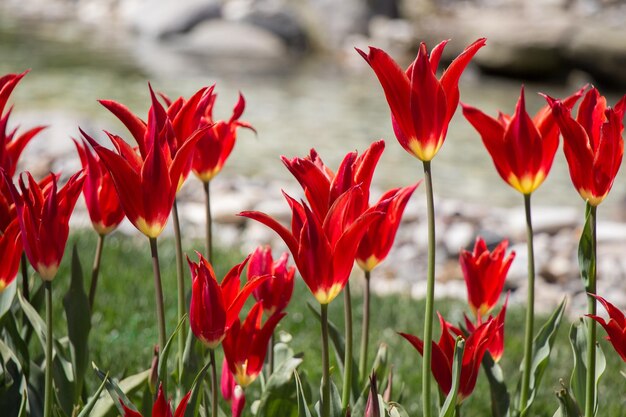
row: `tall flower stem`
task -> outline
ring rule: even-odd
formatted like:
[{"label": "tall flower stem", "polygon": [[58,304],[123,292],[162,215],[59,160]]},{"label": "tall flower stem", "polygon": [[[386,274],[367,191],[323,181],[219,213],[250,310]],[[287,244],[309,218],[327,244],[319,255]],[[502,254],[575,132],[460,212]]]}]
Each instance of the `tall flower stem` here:
[{"label": "tall flower stem", "polygon": [[22,252],[21,261],[22,286],[22,295],[26,301],[30,301],[30,294],[28,278],[28,261],[25,252]]},{"label": "tall flower stem", "polygon": [[268,367],[268,378],[273,374],[274,370],[274,353],[275,337],[275,333],[273,332],[270,338],[268,349],[267,359]]},{"label": "tall flower stem", "polygon": [[215,353],[214,349],[209,349],[211,365],[211,417],[218,417],[218,402],[217,375],[216,364]]},{"label": "tall flower stem", "polygon": [[[185,300],[184,270],[183,265],[182,239],[177,205],[177,201],[175,198],[173,205],[172,215],[175,240],[176,263],[177,281],[177,322],[180,322],[186,311]],[[183,356],[185,345],[185,326],[182,326],[177,335],[178,349],[178,364],[179,376],[182,375],[183,369]]]},{"label": "tall flower stem", "polygon": [[212,253],[213,250],[212,245],[212,216],[211,211],[210,188],[210,183],[209,181],[203,182],[203,186],[205,195],[206,207],[206,243],[205,241],[206,248],[206,252],[207,260],[211,263],[213,262],[213,258]]},{"label": "tall flower stem", "polygon": [[93,312],[96,292],[99,274],[103,249],[104,245],[105,235],[99,233],[92,269],[91,280],[89,294],[89,303],[92,314]]},{"label": "tall flower stem", "polygon": [[321,304],[321,321],[322,343],[322,370],[323,374],[322,379],[322,387],[321,410],[321,417],[330,417],[330,379],[329,381],[330,374],[329,370],[330,366],[329,359],[328,328],[328,304]]},{"label": "tall flower stem", "polygon": [[[594,417],[596,398],[595,386],[596,368],[596,349],[595,349],[597,337],[596,332],[596,321],[588,318],[587,320],[588,330],[587,361],[587,368],[585,398],[585,417]],[[591,243],[592,267],[589,272],[589,281],[586,289],[588,293],[588,315],[596,315],[596,300],[592,295],[596,295],[596,287],[597,283],[595,266],[597,257],[596,216],[596,206],[588,205],[589,221],[592,236]]]},{"label": "tall flower stem", "polygon": [[349,281],[344,288],[344,309],[345,331],[344,371],[343,379],[342,402],[342,415],[345,415],[350,403],[351,385],[352,380],[353,344],[352,317],[352,309],[350,287]]},{"label": "tall flower stem", "polygon": [[159,339],[159,351],[161,354],[166,343],[166,333],[164,309],[164,302],[158,255],[157,240],[156,238],[149,238],[152,258],[155,292],[156,312],[158,325]]},{"label": "tall flower stem", "polygon": [[369,333],[370,307],[370,283],[371,271],[365,271],[365,282],[363,292],[363,313],[362,326],[360,350],[359,363],[359,381],[362,383],[367,378],[366,371],[368,355]]},{"label": "tall flower stem", "polygon": [[423,362],[422,373],[422,383],[423,417],[431,417],[431,375],[432,342],[434,307],[435,271],[435,232],[434,201],[432,180],[431,165],[430,161],[423,161],[424,170],[427,202],[428,238],[428,254],[427,283],[426,304],[425,308]]},{"label": "tall flower stem", "polygon": [[50,417],[52,414],[52,386],[53,382],[52,373],[53,351],[52,352],[53,340],[53,330],[52,307],[52,292],[51,281],[46,280],[44,283],[45,292],[46,318],[47,333],[46,338],[46,349],[45,356],[46,360],[45,377],[45,386],[44,409],[44,417]]},{"label": "tall flower stem", "polygon": [[528,271],[527,286],[528,284],[527,295],[526,320],[525,329],[523,371],[520,399],[520,415],[525,416],[529,396],[530,382],[530,376],[533,352],[532,353],[534,326],[534,298],[535,276],[534,248],[533,241],[533,232],[531,214],[531,194],[524,194],[525,214],[526,218],[528,263],[527,267]]}]

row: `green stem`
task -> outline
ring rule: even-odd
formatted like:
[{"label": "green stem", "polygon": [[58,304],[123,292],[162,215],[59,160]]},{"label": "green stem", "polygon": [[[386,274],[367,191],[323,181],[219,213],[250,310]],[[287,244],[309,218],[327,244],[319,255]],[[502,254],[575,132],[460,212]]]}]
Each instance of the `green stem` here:
[{"label": "green stem", "polygon": [[521,416],[525,415],[530,392],[530,377],[533,353],[534,311],[535,264],[534,256],[533,233],[531,215],[531,194],[524,194],[525,216],[526,216],[528,264],[527,265],[528,272],[527,283],[527,298],[526,317],[524,347],[523,372],[520,399],[520,409],[519,411]]},{"label": "green stem", "polygon": [[[596,324],[595,320],[587,319],[589,342],[587,346],[587,368],[586,381],[585,404],[585,417],[593,417],[595,413],[596,394],[595,390],[596,364],[596,342],[597,338],[596,331]],[[586,289],[588,294],[587,298],[588,302],[588,315],[596,315],[596,300],[591,294],[596,294],[597,279],[595,266],[597,257],[596,216],[596,206],[588,205],[589,217],[592,239],[592,267],[589,272],[589,282]]]},{"label": "green stem", "polygon": [[322,342],[322,387],[321,410],[321,417],[330,417],[330,392],[329,367],[330,369],[329,356],[328,331],[328,304],[321,304],[321,320]]},{"label": "green stem", "polygon": [[203,182],[203,186],[205,195],[206,207],[206,243],[205,241],[206,248],[207,260],[211,263],[213,262],[213,258],[212,233],[212,216],[211,212],[210,191],[210,182],[206,181],[208,182]]},{"label": "green stem", "polygon": [[275,337],[275,333],[272,333],[271,337],[270,338],[268,349],[267,359],[268,363],[268,378],[273,374],[274,370],[274,353]]},{"label": "green stem", "polygon": [[104,245],[105,235],[99,234],[92,269],[91,281],[90,285],[89,296],[89,303],[91,312],[93,315],[95,298],[98,280],[102,254]]},{"label": "green stem", "polygon": [[422,385],[423,417],[431,417],[432,413],[431,402],[431,375],[432,339],[434,308],[435,268],[435,231],[434,202],[431,167],[430,161],[423,161],[424,170],[427,202],[428,232],[428,256],[427,279],[427,287],[424,326],[424,339],[422,377],[423,387]]},{"label": "green stem", "polygon": [[44,409],[44,417],[50,417],[52,414],[52,395],[53,383],[52,372],[53,352],[52,348],[53,344],[53,330],[52,307],[52,292],[51,281],[44,281],[46,305],[46,324],[47,328],[45,357],[46,361],[45,376],[45,386]]},{"label": "green stem", "polygon": [[367,379],[367,369],[366,371],[368,356],[369,330],[370,312],[370,281],[371,271],[365,271],[365,282],[363,292],[363,314],[361,340],[359,362],[359,380],[361,384]]},{"label": "green stem", "polygon": [[461,417],[461,404],[457,404],[455,407],[455,417]]},{"label": "green stem", "polygon": [[26,301],[30,302],[29,290],[28,269],[28,261],[25,252],[22,252],[21,259],[21,264],[22,286],[23,286],[22,293],[23,296]]},{"label": "green stem", "polygon": [[159,339],[159,351],[161,354],[166,343],[166,333],[164,309],[164,300],[162,286],[158,256],[157,239],[149,237],[152,257],[155,290],[156,312],[158,325]]},{"label": "green stem", "polygon": [[342,415],[345,415],[350,404],[352,376],[353,348],[352,314],[350,286],[349,281],[344,288],[344,309],[345,331],[344,371],[343,379],[342,402]]},{"label": "green stem", "polygon": [[[185,287],[184,280],[185,280],[183,264],[182,239],[177,205],[177,201],[175,198],[173,205],[173,209],[172,214],[175,239],[177,281],[177,322],[181,321],[186,311],[185,298]],[[185,341],[186,337],[185,332],[185,326],[182,326],[177,336],[178,346],[178,373],[179,377],[182,376],[183,370],[183,356],[185,345]]]},{"label": "green stem", "polygon": [[211,373],[211,417],[218,417],[218,391],[217,387],[218,387],[216,366],[215,353],[214,349],[210,349]]}]

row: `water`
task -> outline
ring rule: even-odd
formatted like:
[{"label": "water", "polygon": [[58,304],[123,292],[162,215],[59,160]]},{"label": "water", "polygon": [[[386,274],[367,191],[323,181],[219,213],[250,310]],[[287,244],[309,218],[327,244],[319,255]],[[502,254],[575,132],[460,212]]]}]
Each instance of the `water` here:
[{"label": "water", "polygon": [[[120,123],[95,101],[99,98],[113,99],[124,103],[144,118],[148,104],[147,81],[170,96],[189,95],[202,86],[215,83],[219,95],[216,111],[217,117],[228,118],[240,90],[248,103],[243,119],[252,123],[258,131],[258,136],[243,131],[222,175],[241,175],[289,181],[290,176],[279,160],[280,155],[303,156],[314,146],[329,166],[336,166],[345,153],[355,149],[362,151],[374,140],[385,138],[387,145],[375,177],[374,184],[385,188],[407,185],[423,178],[421,163],[407,153],[397,144],[390,125],[388,107],[374,74],[355,52],[340,59],[316,58],[270,61],[177,54],[170,49],[135,40],[114,29],[116,36],[107,38],[78,24],[15,21],[0,13],[0,73],[32,70],[15,91],[13,98],[16,106],[14,123],[25,117],[30,127],[34,113],[38,123],[53,124],[59,112],[82,126],[102,128],[127,135]],[[480,203],[504,206],[520,205],[523,198],[500,179],[478,135],[462,116],[459,108],[451,124],[446,142],[433,163],[435,193],[440,195]],[[482,77],[471,69],[462,77],[461,100],[492,115],[499,109],[511,114],[519,95],[520,81]],[[534,203],[576,205],[583,209],[583,204],[571,185],[563,154],[558,152],[550,177],[533,196]],[[580,86],[526,83],[527,108],[532,115],[545,102],[536,93],[540,91],[556,97],[565,97]],[[619,216],[622,201],[626,201],[626,174],[622,173],[603,207],[612,216]],[[66,140],[77,135],[75,124],[70,124],[54,140]],[[613,93],[610,97],[612,103],[618,98]],[[41,144],[37,151],[45,151]]]}]

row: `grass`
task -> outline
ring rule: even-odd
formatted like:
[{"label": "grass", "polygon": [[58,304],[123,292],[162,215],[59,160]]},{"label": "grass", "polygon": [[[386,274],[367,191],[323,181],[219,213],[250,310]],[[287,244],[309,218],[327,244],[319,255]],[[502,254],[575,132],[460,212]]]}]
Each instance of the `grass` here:
[{"label": "grass", "polygon": [[[90,339],[91,358],[101,368],[119,377],[147,369],[151,363],[153,347],[157,340],[151,263],[147,238],[114,235],[106,240]],[[388,344],[389,361],[393,364],[395,395],[402,393],[402,403],[412,417],[420,414],[421,358],[415,349],[395,332],[400,331],[421,335],[423,302],[414,300],[405,294],[385,297],[373,296],[372,305],[370,362],[376,353],[378,343]],[[287,315],[279,326],[279,330],[292,335],[291,347],[297,352],[304,352],[305,361],[299,370],[305,370],[313,386],[317,387],[321,376],[319,365],[321,360],[319,321],[309,313],[306,303],[316,303],[303,283],[299,279]],[[533,408],[533,416],[552,417],[557,407],[555,392],[561,379],[568,381],[573,361],[567,337],[569,323],[562,323],[550,365],[547,370]],[[610,345],[602,339],[601,344],[607,357],[607,370],[600,386],[600,415],[609,417],[622,415],[626,400],[623,377],[618,372],[624,365]],[[512,392],[519,377],[518,367],[522,357],[524,313],[522,309],[511,307],[507,313],[505,354],[501,362],[509,388]],[[167,329],[171,333],[176,323],[176,296],[174,246],[172,240],[162,239],[159,245],[166,307]],[[488,385],[485,378],[481,375],[474,393],[463,406],[463,416],[491,416]],[[55,302],[56,335],[65,334],[65,319],[60,300],[67,287],[69,256],[66,256],[54,284]],[[95,247],[95,238],[91,233],[83,232],[71,236],[68,246],[77,243],[86,277],[88,276]],[[235,250],[221,250],[217,249],[215,268],[219,280],[234,265],[242,260],[243,256]],[[462,301],[436,301],[436,307],[451,323],[459,322],[467,308]],[[338,327],[343,328],[343,313],[342,296],[330,304],[329,317]],[[355,339],[358,343],[361,318],[361,297],[356,289],[353,296],[355,328]],[[184,242],[185,252],[192,254],[194,248],[202,248],[201,242]],[[260,386],[256,381],[250,388],[249,405]],[[95,377],[88,379],[89,390],[95,390]],[[333,378],[339,387],[341,380],[336,371]],[[538,327],[547,318],[538,317]],[[187,272],[187,289],[191,288]],[[439,330],[435,329],[435,338],[439,338]]]}]

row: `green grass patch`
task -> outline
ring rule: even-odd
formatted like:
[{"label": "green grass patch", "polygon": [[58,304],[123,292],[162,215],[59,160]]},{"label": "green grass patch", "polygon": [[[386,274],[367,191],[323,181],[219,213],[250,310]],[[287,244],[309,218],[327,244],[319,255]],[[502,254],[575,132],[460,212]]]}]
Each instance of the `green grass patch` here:
[{"label": "green grass patch", "polygon": [[[148,241],[145,237],[131,237],[115,234],[106,240],[90,340],[91,358],[100,368],[120,377],[146,369],[150,366],[153,348],[157,341],[152,271]],[[421,357],[413,347],[395,332],[402,331],[422,336],[424,302],[403,294],[383,297],[373,296],[372,304],[370,362],[374,358],[378,344],[388,344],[389,359],[394,371],[394,391],[396,395],[402,393],[402,403],[411,416],[421,415]],[[290,344],[295,351],[304,353],[304,363],[300,369],[305,371],[316,392],[321,376],[320,325],[305,305],[310,302],[317,307],[316,302],[302,281],[298,279],[288,314],[277,328],[294,336]],[[555,393],[561,378],[568,383],[573,363],[571,350],[567,338],[570,323],[564,322],[560,328],[551,363],[542,383],[542,388],[533,408],[533,416],[552,417],[557,407]],[[96,239],[93,234],[86,231],[71,236],[67,254],[54,284],[56,335],[66,334],[65,321],[61,300],[69,282],[69,250],[73,244],[77,244],[88,286]],[[618,372],[625,366],[609,344],[601,339],[601,344],[607,357],[607,369],[600,386],[600,416],[620,416],[626,403],[624,378]],[[524,310],[513,305],[508,311],[506,325],[506,349],[501,362],[510,391],[514,391],[520,374],[518,370],[523,351]],[[159,248],[166,307],[167,330],[171,333],[176,323],[176,296],[174,243],[171,239],[160,239]],[[490,416],[490,403],[487,380],[481,374],[475,391],[463,407],[463,416]],[[236,250],[224,250],[217,247],[215,267],[218,280],[234,265],[242,261],[245,256]],[[450,322],[461,322],[463,313],[469,311],[464,302],[457,300],[438,300],[435,306]],[[353,279],[353,307],[356,352],[358,348],[362,310],[358,271]],[[343,297],[339,296],[330,306],[329,313],[330,320],[343,330]],[[196,261],[194,250],[203,248],[201,242],[183,242],[184,251]],[[335,370],[333,376],[337,385],[342,386],[333,354],[330,366]],[[256,381],[249,389],[249,405],[260,388]],[[95,377],[88,378],[89,391],[93,391],[97,387]],[[188,268],[185,264],[186,288],[190,290],[191,282]],[[537,330],[547,318],[537,317]],[[434,338],[439,339],[439,329],[436,325]],[[605,332],[599,329],[600,338]]]}]

